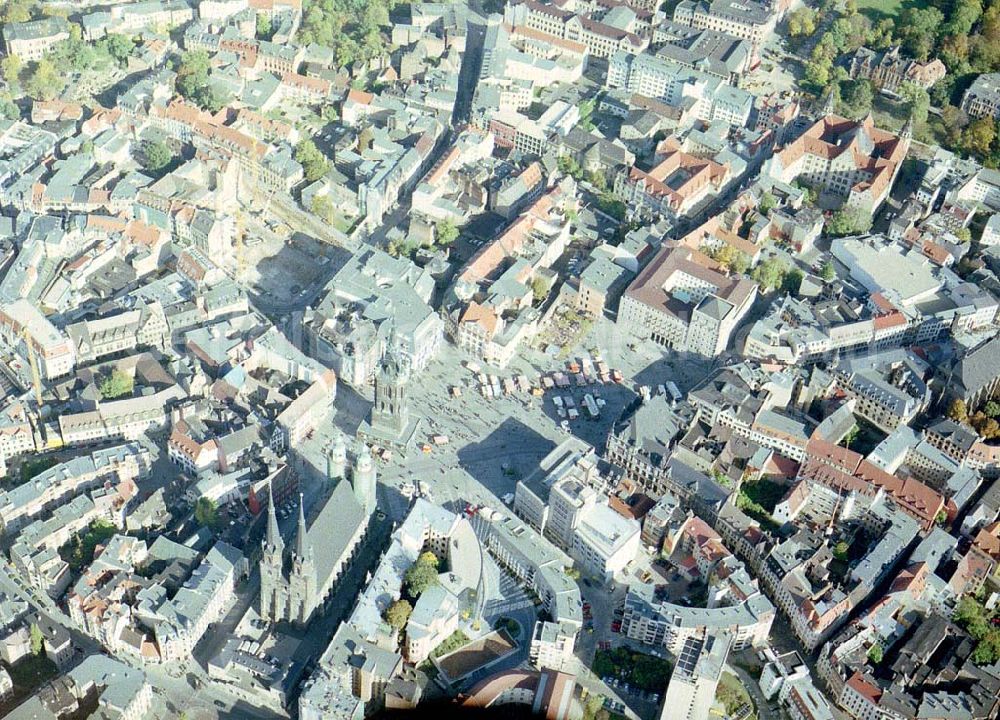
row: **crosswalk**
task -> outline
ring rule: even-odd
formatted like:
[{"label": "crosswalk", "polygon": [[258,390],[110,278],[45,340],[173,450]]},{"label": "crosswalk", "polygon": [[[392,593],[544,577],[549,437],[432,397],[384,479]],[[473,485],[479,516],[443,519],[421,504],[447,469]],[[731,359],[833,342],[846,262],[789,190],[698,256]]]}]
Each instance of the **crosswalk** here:
[{"label": "crosswalk", "polygon": [[499,615],[513,613],[523,609],[533,607],[534,603],[532,599],[526,596],[519,598],[510,598],[494,599],[486,603],[484,609],[484,615],[488,618],[492,618]]},{"label": "crosswalk", "polygon": [[484,617],[492,620],[504,614],[509,614],[532,607],[535,603],[518,581],[507,573],[501,571],[499,574],[497,595],[486,602],[484,606]]}]

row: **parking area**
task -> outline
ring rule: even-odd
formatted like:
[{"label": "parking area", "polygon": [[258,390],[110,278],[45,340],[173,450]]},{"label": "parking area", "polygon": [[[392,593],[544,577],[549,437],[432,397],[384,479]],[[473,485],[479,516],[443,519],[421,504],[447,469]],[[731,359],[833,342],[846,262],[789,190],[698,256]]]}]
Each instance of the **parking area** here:
[{"label": "parking area", "polygon": [[243,246],[233,259],[238,280],[244,285],[253,289],[266,300],[265,305],[280,304],[305,303],[321,283],[335,272],[338,264],[346,258],[346,253],[301,233],[295,232],[285,223],[272,217],[266,221],[248,214],[246,221],[246,235]]}]

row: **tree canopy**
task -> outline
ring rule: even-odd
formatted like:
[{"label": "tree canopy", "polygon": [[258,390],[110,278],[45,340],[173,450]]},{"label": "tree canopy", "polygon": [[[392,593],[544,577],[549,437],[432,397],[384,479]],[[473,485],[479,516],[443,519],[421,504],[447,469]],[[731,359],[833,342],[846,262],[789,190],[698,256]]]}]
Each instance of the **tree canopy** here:
[{"label": "tree canopy", "polygon": [[0,23],[11,23],[26,22],[32,19],[32,16],[37,7],[36,3],[32,0],[7,0],[0,4]]},{"label": "tree canopy", "polygon": [[173,155],[166,143],[161,140],[144,142],[143,150],[145,161],[144,168],[154,175],[157,175],[173,161]]},{"label": "tree canopy", "polygon": [[342,66],[358,61],[365,61],[382,54],[387,50],[387,42],[380,29],[389,23],[389,9],[395,4],[390,0],[372,0],[366,3],[359,0],[305,0],[303,4],[303,18],[298,34],[298,41],[304,45],[314,43],[333,48],[337,65]]},{"label": "tree canopy", "polygon": [[817,12],[807,6],[802,6],[788,15],[788,29],[789,33],[793,38],[798,37],[807,37],[813,35],[817,27]]},{"label": "tree canopy", "polygon": [[433,553],[423,552],[405,573],[404,578],[408,594],[413,598],[419,597],[424,591],[438,583],[438,562]]},{"label": "tree canopy", "polygon": [[950,404],[947,410],[946,415],[948,418],[960,423],[964,423],[968,421],[968,409],[965,401],[960,398],[955,398]]},{"label": "tree canopy", "polygon": [[777,257],[773,256],[761,262],[754,270],[751,277],[762,286],[764,290],[776,289],[782,286],[783,281],[788,268],[786,262]]},{"label": "tree canopy", "polygon": [[30,628],[30,641],[31,653],[34,655],[41,655],[44,650],[44,636],[40,628],[37,623],[31,623]]},{"label": "tree canopy", "polygon": [[842,236],[862,234],[870,230],[872,223],[872,215],[856,207],[845,207],[835,212],[828,222],[826,227],[827,233],[833,236]]},{"label": "tree canopy", "polygon": [[882,646],[878,643],[874,643],[869,649],[867,655],[868,658],[872,663],[876,665],[881,663],[884,656],[884,652]]},{"label": "tree canopy", "polygon": [[977,643],[972,655],[973,662],[979,665],[990,665],[1000,659],[1000,625],[996,622],[1000,615],[997,610],[989,611],[972,595],[965,595],[960,599],[953,616],[954,622],[964,629]]},{"label": "tree canopy", "polygon": [[21,71],[23,67],[22,63],[19,57],[15,55],[6,55],[0,62],[0,76],[10,85],[16,85],[19,81]]},{"label": "tree canopy", "polygon": [[258,39],[268,40],[272,37],[273,31],[271,19],[266,13],[257,14],[256,27],[256,35]]},{"label": "tree canopy", "polygon": [[324,176],[329,170],[329,162],[325,156],[318,148],[313,140],[309,138],[304,138],[296,145],[294,157],[303,167],[305,178],[308,182],[313,182]]},{"label": "tree canopy", "polygon": [[875,93],[871,82],[864,79],[843,81],[840,85],[840,98],[839,109],[844,115],[856,119],[862,118],[871,111]]},{"label": "tree canopy", "polygon": [[210,59],[207,52],[203,50],[189,50],[182,55],[176,73],[175,88],[182,97],[203,109],[215,113],[224,105],[224,99],[209,85]]},{"label": "tree canopy", "polygon": [[749,268],[750,260],[747,254],[737,249],[728,243],[724,243],[714,248],[705,248],[704,252],[726,269],[737,274],[745,274]]},{"label": "tree canopy", "polygon": [[98,389],[103,399],[110,400],[131,395],[133,391],[134,381],[133,377],[127,373],[116,368],[102,378],[98,386]]},{"label": "tree canopy", "polygon": [[197,500],[195,506],[194,517],[196,522],[203,527],[215,530],[220,522],[217,505],[211,498],[206,497],[202,497]]},{"label": "tree canopy", "polygon": [[328,194],[322,195],[318,194],[313,197],[310,210],[328,224],[332,224],[336,217],[336,209],[333,201]]},{"label": "tree canopy", "polygon": [[386,622],[399,632],[404,629],[414,607],[405,599],[399,599],[390,605],[386,611],[385,616]]},{"label": "tree canopy", "polygon": [[25,90],[29,96],[35,99],[48,101],[53,99],[62,93],[66,85],[66,79],[57,69],[52,61],[47,56],[30,65],[25,83]]},{"label": "tree canopy", "polygon": [[438,245],[447,246],[454,242],[458,237],[459,231],[454,222],[448,218],[437,223],[435,230],[435,241]]}]

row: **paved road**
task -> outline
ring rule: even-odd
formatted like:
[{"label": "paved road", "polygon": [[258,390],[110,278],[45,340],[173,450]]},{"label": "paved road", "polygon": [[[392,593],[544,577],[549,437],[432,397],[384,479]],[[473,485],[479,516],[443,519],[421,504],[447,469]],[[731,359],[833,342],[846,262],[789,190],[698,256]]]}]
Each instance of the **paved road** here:
[{"label": "paved road", "polygon": [[[174,664],[170,666],[145,666],[124,655],[118,660],[144,672],[155,693],[153,708],[154,718],[175,718],[182,710],[193,720],[217,718],[220,708],[227,711],[236,704],[233,697],[217,685],[208,684],[199,690],[194,690],[186,679],[186,671],[199,669],[195,663]],[[75,646],[81,649],[80,660],[86,655],[103,652],[101,645],[76,628],[65,614],[55,607],[51,600],[44,596],[26,590],[12,578],[20,576],[4,560],[0,568],[0,588],[27,601],[32,608],[44,616],[47,621],[62,626],[71,636]],[[259,709],[240,703],[239,716],[264,720],[280,717],[271,712]]]},{"label": "paved road", "polygon": [[727,669],[733,672],[739,679],[751,696],[756,707],[758,720],[778,720],[778,715],[772,711],[769,703],[762,693],[758,684],[748,672],[742,668],[732,664],[728,664]]},{"label": "paved road", "polygon": [[459,75],[456,102],[453,110],[452,123],[456,127],[469,122],[472,100],[475,92],[482,63],[483,46],[485,35],[485,26],[479,18],[470,19],[467,28],[466,46]]}]

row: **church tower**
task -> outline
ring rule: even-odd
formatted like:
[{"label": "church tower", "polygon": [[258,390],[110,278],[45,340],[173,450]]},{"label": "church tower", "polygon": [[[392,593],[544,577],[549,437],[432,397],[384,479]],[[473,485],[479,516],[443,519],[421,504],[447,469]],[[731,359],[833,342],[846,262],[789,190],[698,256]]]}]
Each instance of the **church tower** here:
[{"label": "church tower", "polygon": [[837,98],[837,91],[835,87],[828,92],[825,100],[824,105],[821,111],[821,117],[824,117],[835,114]]},{"label": "church tower", "polygon": [[337,481],[345,478],[347,469],[347,450],[342,431],[337,431],[330,449],[327,455],[327,475],[329,480],[333,481]]},{"label": "church tower", "polygon": [[309,541],[304,513],[304,502],[303,497],[300,493],[298,524],[295,546],[289,583],[290,606],[288,615],[290,619],[303,624],[307,622],[316,603],[316,573],[312,547]]},{"label": "church tower", "polygon": [[352,484],[355,497],[360,505],[368,515],[374,512],[376,505],[376,487],[377,481],[376,472],[370,451],[364,442],[359,441],[355,448],[352,472]]},{"label": "church tower", "polygon": [[915,122],[911,112],[899,134],[900,141],[904,146],[904,154],[909,150],[912,140]]},{"label": "church tower", "polygon": [[268,515],[266,533],[263,543],[260,565],[261,580],[260,601],[261,617],[277,621],[285,615],[286,584],[283,571],[284,557],[284,544],[278,527],[273,490],[269,487]]},{"label": "church tower", "polygon": [[375,379],[375,402],[371,418],[371,426],[376,432],[392,437],[400,437],[408,425],[408,411],[406,399],[406,386],[409,379],[409,364],[398,347],[393,334],[390,338],[378,373]]}]

